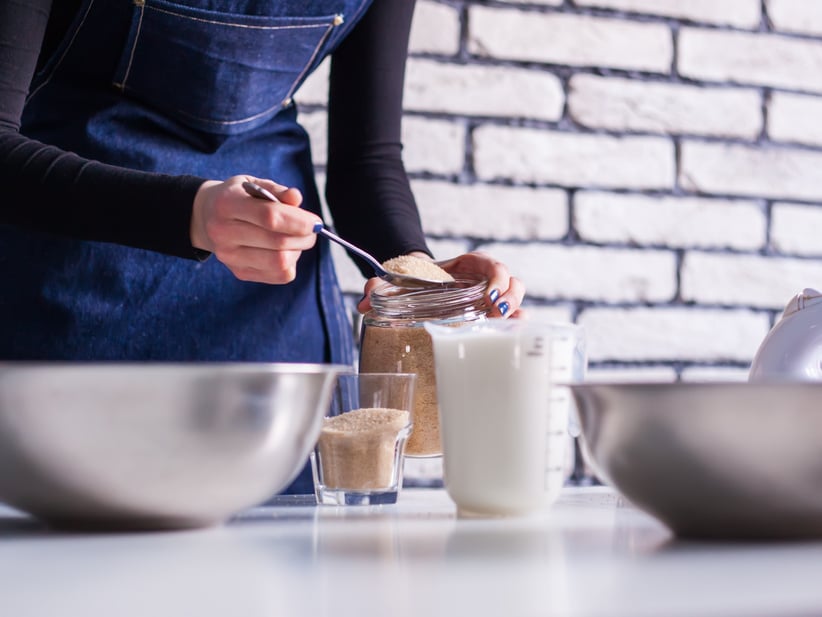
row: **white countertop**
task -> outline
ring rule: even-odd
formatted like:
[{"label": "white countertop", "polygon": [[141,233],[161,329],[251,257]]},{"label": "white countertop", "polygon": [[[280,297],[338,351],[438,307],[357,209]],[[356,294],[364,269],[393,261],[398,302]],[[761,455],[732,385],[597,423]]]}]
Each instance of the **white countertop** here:
[{"label": "white countertop", "polygon": [[716,543],[676,541],[664,527],[605,488],[566,488],[556,506],[538,516],[517,519],[457,520],[453,504],[442,490],[406,489],[395,506],[334,508],[307,506],[304,498],[284,499],[286,505],[254,509],[224,526],[199,531],[95,535],[59,533],[0,506],[0,614],[12,617],[167,617],[379,616],[520,617],[556,615],[682,616],[799,617],[822,614],[822,542],[778,543]]}]

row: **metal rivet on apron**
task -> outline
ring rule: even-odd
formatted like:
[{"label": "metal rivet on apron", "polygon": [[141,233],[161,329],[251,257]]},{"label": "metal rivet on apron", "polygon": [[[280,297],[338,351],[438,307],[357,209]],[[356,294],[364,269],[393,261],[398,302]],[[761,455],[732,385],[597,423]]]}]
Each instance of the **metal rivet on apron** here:
[{"label": "metal rivet on apron", "polygon": [[285,107],[283,108],[290,106],[294,100],[290,97],[285,99],[282,102],[282,107]]},{"label": "metal rivet on apron", "polygon": [[338,26],[342,24],[344,21],[343,15],[338,14],[334,16],[333,24],[334,26]]},{"label": "metal rivet on apron", "polygon": [[144,7],[145,3],[145,0],[133,0],[135,5],[139,7]]}]

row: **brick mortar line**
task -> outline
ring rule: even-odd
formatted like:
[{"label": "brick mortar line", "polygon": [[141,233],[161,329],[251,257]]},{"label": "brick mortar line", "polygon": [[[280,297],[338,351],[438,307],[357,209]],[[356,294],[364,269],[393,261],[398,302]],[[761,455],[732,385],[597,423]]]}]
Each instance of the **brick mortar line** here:
[{"label": "brick mortar line", "polygon": [[521,61],[506,59],[488,58],[480,56],[469,56],[466,62],[462,58],[456,63],[453,56],[423,52],[413,52],[409,58],[432,60],[443,65],[500,68],[516,68],[554,76],[562,82],[567,81],[576,75],[593,75],[598,77],[626,79],[640,83],[654,83],[676,85],[686,85],[702,88],[740,90],[761,90],[766,89],[776,92],[809,96],[822,99],[822,89],[814,90],[747,82],[725,81],[714,81],[681,76],[677,72],[663,73],[589,65],[572,65],[552,63],[538,63],[531,61]]},{"label": "brick mortar line", "polygon": [[601,361],[589,361],[588,368],[601,369],[647,368],[673,368],[677,365],[682,365],[683,368],[748,368],[751,363],[735,361],[692,361],[678,360],[656,361],[624,361],[605,360]]},{"label": "brick mortar line", "polygon": [[467,120],[472,121],[474,129],[484,126],[507,127],[517,129],[528,129],[549,131],[571,135],[586,135],[619,138],[624,137],[657,138],[661,140],[672,140],[679,139],[691,142],[726,145],[736,145],[759,148],[766,145],[770,150],[787,150],[799,152],[822,153],[822,144],[809,144],[790,141],[774,140],[762,132],[753,140],[740,137],[717,136],[691,133],[669,132],[665,133],[634,130],[620,130],[586,127],[576,122],[569,116],[553,121],[507,116],[458,115],[435,112],[407,111],[405,116],[437,120]]},{"label": "brick mortar line", "polygon": [[780,253],[776,251],[773,245],[772,229],[773,221],[773,212],[774,200],[766,200],[764,205],[765,227],[765,242],[763,252],[763,256],[768,257],[774,257],[780,255]]},{"label": "brick mortar line", "polygon": [[796,253],[775,251],[766,243],[761,247],[753,249],[740,249],[728,247],[707,247],[691,245],[681,246],[651,243],[637,244],[633,241],[620,242],[616,241],[596,242],[580,238],[575,232],[573,240],[568,232],[563,237],[550,239],[540,238],[531,239],[523,238],[497,238],[482,236],[440,234],[426,233],[426,237],[438,241],[464,241],[473,243],[474,247],[501,244],[512,246],[538,245],[542,247],[593,249],[640,253],[654,252],[672,254],[676,257],[677,270],[686,256],[695,254],[702,255],[736,257],[750,257],[761,258],[767,261],[786,260],[794,262],[822,262],[822,255],[809,255]]},{"label": "brick mortar line", "polygon": [[[822,194],[818,201],[788,197],[767,198],[760,195],[745,195],[726,193],[689,192],[684,190],[677,192],[673,189],[640,189],[616,187],[590,186],[572,186],[554,183],[524,182],[508,179],[476,180],[472,182],[461,182],[455,174],[439,174],[432,172],[408,172],[409,177],[413,180],[425,180],[451,182],[458,186],[492,186],[514,188],[528,188],[538,190],[543,189],[582,192],[592,192],[631,196],[641,196],[657,198],[669,197],[680,198],[695,198],[709,200],[716,200],[751,203],[767,201],[814,207],[822,207]],[[319,171],[325,166],[318,166]]]},{"label": "brick mortar line", "polygon": [[822,34],[794,32],[776,29],[768,17],[766,22],[767,11],[763,0],[759,23],[749,29],[729,24],[701,21],[685,18],[622,10],[596,7],[582,7],[566,2],[558,6],[520,3],[516,5],[493,1],[473,2],[467,1],[451,3],[434,0],[439,4],[444,4],[455,8],[460,7],[465,11],[472,7],[480,7],[506,10],[511,12],[583,16],[609,18],[628,23],[673,25],[722,31],[769,35],[781,37],[822,42]]},{"label": "brick mortar line", "polygon": [[576,240],[570,241],[567,232],[562,238],[537,238],[533,239],[523,238],[498,238],[483,236],[426,233],[426,237],[438,241],[470,241],[479,246],[486,246],[490,244],[501,244],[520,247],[537,244],[541,247],[593,249],[640,253],[656,252],[681,256],[683,260],[688,255],[726,256],[730,258],[743,257],[761,258],[768,261],[785,260],[796,262],[820,262],[822,255],[807,255],[794,253],[773,251],[765,252],[767,245],[753,249],[739,249],[728,247],[706,247],[693,245],[679,246],[652,243],[637,244],[633,241],[619,241],[597,242],[583,239],[576,236]]},{"label": "brick mortar line", "polygon": [[745,304],[734,305],[713,303],[698,303],[691,301],[636,302],[615,302],[586,300],[570,298],[566,298],[564,304],[561,300],[553,301],[546,301],[541,298],[534,298],[529,296],[529,306],[542,308],[561,307],[568,302],[576,302],[579,306],[579,314],[583,314],[588,309],[611,309],[620,310],[647,309],[685,309],[696,312],[703,312],[716,311],[725,313],[745,311],[759,315],[781,314],[783,307],[775,308],[756,306]]},{"label": "brick mortar line", "polygon": [[682,291],[682,286],[683,266],[686,253],[689,251],[683,247],[675,251],[675,293],[674,302],[683,302]]},{"label": "brick mortar line", "polygon": [[771,32],[776,32],[774,25],[770,17],[768,9],[768,0],[760,0],[760,11],[761,15],[760,26],[760,31]]}]

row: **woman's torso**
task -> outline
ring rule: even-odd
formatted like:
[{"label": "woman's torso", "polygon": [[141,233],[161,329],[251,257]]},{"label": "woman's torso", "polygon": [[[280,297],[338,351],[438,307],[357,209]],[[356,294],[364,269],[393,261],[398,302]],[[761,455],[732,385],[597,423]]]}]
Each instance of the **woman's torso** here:
[{"label": "woman's torso", "polygon": [[[22,119],[25,135],[96,160],[139,170],[222,179],[242,172],[270,178],[303,191],[305,208],[320,212],[307,133],[298,125],[291,95],[308,73],[333,49],[366,8],[367,0],[264,2],[249,0],[175,2],[82,0],[71,18],[65,6],[51,18],[43,57]],[[350,330],[325,243],[300,256],[297,279],[290,285],[272,286],[238,281],[217,259],[197,262],[107,243],[91,242],[0,226],[0,280],[13,292],[0,298],[0,322],[11,324],[0,343],[0,356],[9,359],[112,360],[233,360],[350,362]]]}]

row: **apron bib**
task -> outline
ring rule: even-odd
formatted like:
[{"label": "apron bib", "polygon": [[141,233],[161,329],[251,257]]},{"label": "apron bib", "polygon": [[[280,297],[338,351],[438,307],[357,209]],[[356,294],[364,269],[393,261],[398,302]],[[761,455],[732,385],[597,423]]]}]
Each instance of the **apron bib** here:
[{"label": "apron bib", "polygon": [[[333,50],[366,10],[369,0],[85,0],[61,46],[34,79],[20,130],[27,136],[95,160],[140,170],[222,179],[244,172],[301,189],[305,208],[320,214],[320,201],[314,178],[308,136],[299,124],[291,97],[308,74]],[[257,361],[354,363],[352,334],[325,238],[299,259],[296,280],[287,286],[240,282],[215,257],[201,263],[107,243],[82,241],[0,225],[0,278],[6,291],[0,298],[0,360]],[[303,474],[295,490],[311,493],[310,475]]]},{"label": "apron bib", "polygon": [[[62,44],[34,80],[24,114],[22,132],[28,136],[96,160],[140,170],[222,179],[246,172],[301,189],[305,208],[320,213],[307,134],[297,122],[291,96],[309,73],[330,53],[365,11],[369,0],[85,0]],[[315,248],[302,254],[294,283],[276,286],[239,281],[213,257],[201,263],[106,243],[82,241],[0,226],[0,276],[7,291],[0,300],[0,323],[7,324],[0,340],[0,360],[92,360],[353,362],[351,333],[326,241],[320,237]]]}]

